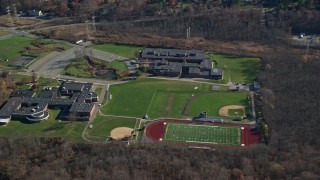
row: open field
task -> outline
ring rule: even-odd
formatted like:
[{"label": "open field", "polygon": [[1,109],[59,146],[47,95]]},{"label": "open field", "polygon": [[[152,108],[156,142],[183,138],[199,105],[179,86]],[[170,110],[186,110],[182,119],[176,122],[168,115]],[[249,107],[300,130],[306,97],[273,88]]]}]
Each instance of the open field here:
[{"label": "open field", "polygon": [[205,111],[207,112],[209,116],[220,116],[219,113],[219,109],[225,106],[230,105],[242,105],[246,107],[248,107],[247,93],[240,93],[222,92],[218,92],[220,93],[203,94],[196,97],[195,98],[193,102],[189,111],[190,116],[191,115],[195,115],[199,113],[200,112]]},{"label": "open field", "polygon": [[136,119],[134,118],[126,118],[110,117],[102,116],[100,115],[99,117],[98,115],[92,123],[93,127],[91,130],[89,127],[86,133],[86,137],[91,140],[98,141],[104,141],[110,136],[110,132],[114,129],[120,127],[125,127],[134,128],[134,127],[136,123]]},{"label": "open field", "polygon": [[49,110],[50,115],[48,120],[38,123],[32,123],[24,121],[17,121],[13,120],[6,126],[0,126],[0,136],[21,137],[61,137],[67,140],[78,141],[83,141],[81,134],[86,124],[85,122],[75,122],[71,123],[62,121],[61,123],[56,119],[60,111],[61,110]]},{"label": "open field", "polygon": [[244,82],[253,82],[256,78],[257,74],[260,70],[260,66],[261,62],[260,59],[252,57],[244,57],[227,55],[219,54],[209,54],[210,58],[216,61],[215,67],[220,68],[224,70],[224,75],[223,80],[218,80],[217,82],[223,83],[227,83],[230,79],[231,82],[246,83]]},{"label": "open field", "polygon": [[[203,111],[207,111],[210,116],[218,116],[218,112],[220,108],[226,105],[231,105],[235,104],[242,105],[246,103],[247,96],[246,93],[216,92],[211,92],[211,85],[205,84],[196,84],[189,82],[173,81],[150,79],[139,79],[141,80],[132,81],[124,84],[114,85],[110,87],[110,92],[112,96],[112,100],[110,100],[106,106],[102,107],[102,113],[110,115],[119,115],[136,117],[140,118],[146,114],[151,118],[168,117],[174,117],[178,118],[191,117],[198,114]],[[188,114],[184,114],[185,106],[189,106]],[[198,86],[198,90],[194,88]]]},{"label": "open field", "polygon": [[166,126],[165,135],[163,140],[168,141],[179,141],[191,143],[201,143],[218,144],[237,145],[241,145],[241,132],[240,127],[230,126],[229,127],[223,126],[203,125],[199,125],[179,123],[168,123]]},{"label": "open field", "polygon": [[138,52],[144,48],[142,47],[126,45],[107,44],[106,44],[102,44],[104,45],[93,45],[93,48],[99,50],[103,51],[120,56],[130,58],[136,59]]},{"label": "open field", "polygon": [[44,40],[34,39],[22,36],[18,36],[7,39],[1,40],[0,41],[0,59],[1,65],[0,67],[6,67],[12,63],[12,62],[17,60],[20,56],[24,55],[37,57],[39,58],[43,57],[48,54],[48,53],[56,50],[61,51],[66,50],[70,48],[70,46],[62,44],[49,40]]},{"label": "open field", "polygon": [[[179,101],[185,100],[187,96],[191,97],[192,93],[208,92],[210,89],[210,85],[204,84],[200,84],[194,85],[194,83],[183,82],[151,79],[142,79],[129,82],[124,84],[114,85],[110,87],[110,92],[112,95],[112,100],[109,101],[107,105],[102,108],[102,112],[105,114],[118,115],[123,115],[136,117],[140,118],[147,113],[151,115],[149,117],[155,118],[167,113],[172,116],[182,116],[181,113],[183,109],[184,103]],[[165,110],[166,106],[163,105],[173,103],[172,104],[176,103],[180,104],[178,106],[183,108],[176,112],[171,109]],[[195,86],[199,86],[197,90],[193,90]],[[177,102],[173,102],[176,99]]]},{"label": "open field", "polygon": [[2,62],[7,59],[9,60],[9,62],[20,56],[22,51],[27,47],[30,46],[33,40],[33,39],[26,37],[20,36],[16,36],[18,37],[15,37],[3,40],[0,40],[0,58],[1,62]]}]

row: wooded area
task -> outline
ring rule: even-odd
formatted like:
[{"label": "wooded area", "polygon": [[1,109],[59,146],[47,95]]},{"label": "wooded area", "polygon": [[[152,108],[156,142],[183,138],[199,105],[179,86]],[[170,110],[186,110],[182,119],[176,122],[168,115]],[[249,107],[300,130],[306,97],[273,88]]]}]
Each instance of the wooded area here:
[{"label": "wooded area", "polygon": [[[119,23],[105,22],[97,25],[100,32],[91,35],[96,42],[118,42],[180,48],[184,46],[187,27],[191,26],[191,37],[198,41],[191,47],[234,54],[258,55],[262,60],[262,70],[258,76],[258,80],[262,87],[262,108],[264,117],[270,128],[270,143],[240,148],[216,146],[215,151],[156,145],[122,146],[114,144],[92,144],[65,142],[61,139],[50,139],[28,138],[21,139],[11,138],[0,138],[0,179],[106,179],[240,179],[244,177],[248,179],[320,179],[320,140],[319,107],[320,97],[318,91],[320,86],[319,73],[320,65],[319,50],[310,48],[307,55],[306,50],[287,46],[287,37],[294,33],[304,32],[310,34],[320,32],[320,12],[315,10],[281,11],[265,14],[259,10],[253,9],[244,10],[235,8],[227,9],[218,8],[213,11],[195,15],[178,14],[166,17],[140,21]],[[81,38],[85,29],[83,24],[82,29],[78,27],[56,30],[50,30],[46,35],[55,38],[65,39],[74,42],[78,39],[77,32],[82,31]],[[5,93],[11,83],[4,79],[0,81],[0,97],[6,97]],[[116,16],[125,19],[131,14],[125,9],[121,12],[124,16]],[[115,8],[122,4],[128,6],[124,1],[119,1]],[[229,46],[237,44],[234,50]],[[225,45],[209,43],[220,42]],[[289,1],[280,1],[285,4]]]},{"label": "wooded area", "polygon": [[273,146],[258,145],[254,147],[244,148],[218,148],[214,151],[197,149],[178,148],[163,146],[139,146],[129,147],[112,144],[76,144],[65,142],[60,139],[0,139],[1,150],[0,151],[0,179],[114,179],[221,179],[240,179],[244,177],[248,179],[318,179],[319,177],[319,152],[312,147],[299,147],[295,146],[285,151],[277,151]]}]

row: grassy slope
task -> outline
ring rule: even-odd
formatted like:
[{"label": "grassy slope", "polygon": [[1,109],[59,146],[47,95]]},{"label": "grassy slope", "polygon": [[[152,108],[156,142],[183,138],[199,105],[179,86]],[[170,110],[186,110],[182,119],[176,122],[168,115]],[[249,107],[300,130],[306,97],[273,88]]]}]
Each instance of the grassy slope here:
[{"label": "grassy slope", "polygon": [[27,37],[17,36],[18,37],[9,38],[11,39],[0,40],[0,59],[5,58],[9,59],[9,61],[11,61],[20,56],[20,51],[21,51],[26,47],[30,46],[33,40],[33,39]]},{"label": "grassy slope", "polygon": [[136,58],[138,52],[144,48],[142,47],[132,46],[124,45],[106,44],[102,45],[94,45],[93,48],[99,50],[104,51],[109,53],[114,54],[125,57],[130,58]]},{"label": "grassy slope", "polygon": [[103,88],[99,87],[95,89],[95,91],[99,96],[101,93],[102,89]]},{"label": "grassy slope", "polygon": [[127,119],[112,117],[97,116],[95,120],[92,122],[93,128],[87,130],[87,138],[94,140],[99,140],[103,141],[106,140],[107,137],[110,136],[110,132],[115,128],[120,127],[127,127],[134,128],[136,121],[136,119]]},{"label": "grassy slope", "polygon": [[60,111],[58,110],[49,110],[49,115],[50,113],[49,119],[43,122],[39,123],[30,123],[12,120],[7,126],[0,126],[0,136],[11,136],[24,137],[28,136],[49,137],[61,137],[68,140],[81,141],[83,141],[81,135],[81,133],[84,128],[86,124],[82,122],[76,122],[72,123],[64,122],[60,122],[56,119]]},{"label": "grassy slope", "polygon": [[218,93],[206,94],[198,96],[193,102],[189,112],[190,115],[195,115],[200,113],[198,112],[203,112],[203,111],[207,112],[209,116],[219,116],[218,112],[220,108],[225,106],[228,105],[240,105],[247,106],[248,103],[247,98],[247,93],[236,93],[224,92],[220,92]]},{"label": "grassy slope", "polygon": [[[92,75],[89,71],[89,66],[84,59],[79,61],[75,62],[72,62],[70,66],[67,66],[64,70],[63,74],[65,74],[78,77],[89,78],[99,78],[97,77]],[[116,69],[119,73],[126,71],[128,70],[127,65],[125,62],[117,61],[108,62],[100,60],[94,60],[99,62],[105,64],[107,67]]]},{"label": "grassy slope", "polygon": [[217,61],[219,63],[215,66],[218,68],[221,68],[225,70],[224,75],[224,79],[217,82],[226,83],[229,81],[229,77],[232,82],[244,83],[242,82],[250,82],[254,81],[260,69],[260,65],[261,61],[257,58],[249,57],[243,57],[227,55],[219,54],[210,54],[209,57]]},{"label": "grassy slope", "polygon": [[120,73],[121,73],[128,70],[127,64],[125,62],[114,60],[116,61],[111,61],[113,62],[109,63],[109,67],[115,69]]},{"label": "grassy slope", "polygon": [[[66,50],[71,48],[71,46],[66,45],[55,42],[48,40],[37,40],[38,41],[47,42],[47,44],[42,46],[42,50],[31,45],[32,41],[37,41],[34,39],[22,36],[18,36],[3,40],[0,40],[0,67],[3,67],[8,68],[7,66],[14,60],[23,54],[27,55],[36,56],[38,57],[38,59],[45,56],[49,54],[53,47],[62,47]],[[33,49],[37,49],[40,50],[36,53],[31,54],[23,50],[27,47],[29,47]],[[4,60],[8,59],[9,61],[7,62]],[[9,68],[12,69],[13,67]]]}]

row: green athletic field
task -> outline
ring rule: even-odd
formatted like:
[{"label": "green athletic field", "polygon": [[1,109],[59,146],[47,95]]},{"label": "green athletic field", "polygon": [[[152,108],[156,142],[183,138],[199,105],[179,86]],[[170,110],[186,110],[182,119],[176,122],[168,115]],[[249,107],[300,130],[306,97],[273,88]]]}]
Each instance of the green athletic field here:
[{"label": "green athletic field", "polygon": [[165,135],[163,140],[168,141],[179,141],[195,143],[204,143],[217,144],[236,145],[240,145],[241,143],[241,132],[240,127],[215,126],[209,125],[196,125],[192,124],[172,123],[167,123],[166,128]]},{"label": "green athletic field", "polygon": [[[242,105],[247,107],[247,93],[217,92],[213,92],[211,89],[211,85],[199,83],[178,81],[161,80],[144,78],[127,83],[112,85],[110,88],[110,94],[112,94],[112,98],[107,105],[102,107],[101,110],[104,114],[108,115],[127,116],[139,118],[147,114],[152,119],[163,117],[181,118],[192,117],[204,111],[208,112],[208,116],[219,116],[219,109],[228,105]],[[196,86],[199,89],[195,89]]]}]

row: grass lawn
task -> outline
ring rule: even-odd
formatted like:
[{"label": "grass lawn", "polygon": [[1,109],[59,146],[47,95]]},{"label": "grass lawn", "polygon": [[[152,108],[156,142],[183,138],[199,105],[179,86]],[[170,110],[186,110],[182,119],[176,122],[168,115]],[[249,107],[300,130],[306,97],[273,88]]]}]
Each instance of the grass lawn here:
[{"label": "grass lawn", "polygon": [[134,118],[125,118],[111,117],[107,117],[99,115],[98,115],[92,123],[93,127],[91,130],[89,127],[86,133],[86,137],[91,140],[100,141],[105,141],[110,134],[110,132],[114,129],[118,127],[128,127],[133,129],[136,123],[136,119]]},{"label": "grass lawn", "polygon": [[127,71],[128,69],[128,67],[126,63],[125,62],[114,60],[116,61],[111,61],[113,62],[109,63],[109,67],[117,70],[117,72],[121,73]]},{"label": "grass lawn", "polygon": [[143,47],[136,46],[124,45],[108,44],[105,44],[101,45],[94,45],[93,48],[99,50],[103,51],[120,56],[128,58],[136,58],[139,51],[143,49]]},{"label": "grass lawn", "polygon": [[[146,114],[148,114],[150,118],[167,117],[184,117],[181,113],[188,99],[192,97],[192,94],[210,92],[211,86],[207,84],[197,84],[186,82],[150,79],[145,78],[138,80],[132,81],[128,83],[116,85],[112,85],[110,88],[110,92],[112,96],[112,100],[109,101],[107,105],[102,108],[102,112],[105,114],[116,115],[120,115],[136,117],[140,118]],[[198,89],[194,89],[197,85]]]},{"label": "grass lawn", "polygon": [[91,73],[89,71],[89,67],[85,60],[81,60],[79,61],[73,62],[69,65],[66,68],[63,73],[64,74],[79,77],[85,78],[89,78],[93,77]]},{"label": "grass lawn", "polygon": [[75,122],[71,123],[67,122],[60,122],[56,119],[60,111],[61,110],[49,110],[49,116],[48,120],[38,123],[31,123],[24,121],[16,121],[12,120],[7,126],[0,126],[0,136],[4,136],[27,137],[27,136],[34,137],[61,137],[67,140],[78,141],[83,141],[81,134],[87,122]]},{"label": "grass lawn", "polygon": [[97,87],[95,90],[95,91],[99,96],[101,94],[102,88],[101,87]]},{"label": "grass lawn", "polygon": [[[140,118],[146,114],[153,119],[161,117],[183,118],[195,116],[201,112],[206,111],[208,112],[210,116],[218,116],[219,109],[227,105],[243,105],[247,106],[247,93],[217,92],[211,91],[211,85],[186,82],[150,79],[145,78],[127,83],[117,85],[113,85],[110,87],[110,91],[112,98],[107,105],[102,107],[102,113],[110,115],[128,116]],[[198,90],[194,88],[198,86]],[[186,111],[186,106],[189,109]]]},{"label": "grass lawn", "polygon": [[30,46],[33,40],[34,39],[22,36],[18,36],[3,40],[0,40],[0,58],[1,62],[7,59],[9,60],[9,62],[20,56],[22,51],[27,47]]},{"label": "grass lawn", "polygon": [[182,92],[163,91],[159,90],[161,91],[156,91],[149,108],[147,113],[149,117],[153,118],[154,117],[178,117],[176,118],[182,117],[183,110],[186,105],[188,101],[192,96],[192,92]]},{"label": "grass lawn", "polygon": [[[39,57],[42,57],[55,50],[58,48],[67,50],[68,49],[72,47],[67,45],[66,45],[56,42],[48,40],[44,40],[34,39],[27,37],[21,36],[17,36],[8,39],[0,40],[0,67],[4,68],[8,68],[8,66],[12,61],[17,59],[18,58],[22,55],[27,55]],[[32,45],[33,42],[38,44],[40,43],[39,47],[36,47]],[[8,62],[6,61],[8,58]],[[28,50],[25,49],[28,48]]]},{"label": "grass lawn", "polygon": [[226,83],[230,80],[232,82],[244,83],[247,82],[252,82],[255,80],[260,69],[261,62],[259,58],[249,57],[244,57],[227,55],[219,54],[209,54],[210,58],[216,61],[215,67],[220,68],[224,70],[224,75],[223,80],[216,80],[216,82],[225,83]]},{"label": "grass lawn", "polygon": [[[41,77],[38,78],[38,83],[39,87],[35,90],[38,95],[39,93],[44,87],[49,87],[47,86],[53,87],[58,86],[60,85],[58,81],[54,79],[50,79]],[[11,79],[15,81],[16,82],[30,82],[32,81],[32,77],[31,75],[13,74],[12,74],[8,77]],[[25,84],[17,85],[17,89],[28,89],[30,88],[32,83],[29,83]]]},{"label": "grass lawn", "polygon": [[118,72],[116,73],[121,73],[127,71],[128,69],[127,65],[125,62],[114,60],[116,61],[108,62],[104,61],[95,59],[94,61],[96,65],[90,66],[92,65],[88,64],[86,60],[82,59],[82,60],[74,62],[73,62],[64,69],[63,74],[79,77],[86,78],[99,78],[98,76],[94,75],[94,71],[92,74],[91,71],[93,71],[92,68],[96,69],[100,69],[101,66],[103,68],[101,69],[112,68],[114,69]]},{"label": "grass lawn", "polygon": [[225,106],[230,105],[244,105],[242,106],[248,107],[247,93],[241,93],[221,92],[217,92],[219,93],[202,94],[198,96],[195,96],[195,98],[191,105],[191,107],[189,111],[189,114],[193,116],[199,114],[199,112],[203,112],[204,111],[208,113],[208,116],[219,116],[219,109]]},{"label": "grass lawn", "polygon": [[53,79],[50,79],[41,77],[37,79],[39,80],[38,81],[39,87],[35,90],[37,95],[40,95],[40,93],[44,87],[55,87],[60,85],[60,84],[57,80]]},{"label": "grass lawn", "polygon": [[241,143],[241,132],[240,127],[213,126],[211,125],[198,125],[178,123],[168,123],[166,126],[166,130],[164,138],[165,141],[177,141],[197,143],[221,144],[232,145],[240,145]]},{"label": "grass lawn", "polygon": [[30,75],[16,74],[10,74],[9,77],[11,79],[15,81],[15,82],[19,82],[23,81],[24,82],[28,82],[32,81],[32,76]]}]

